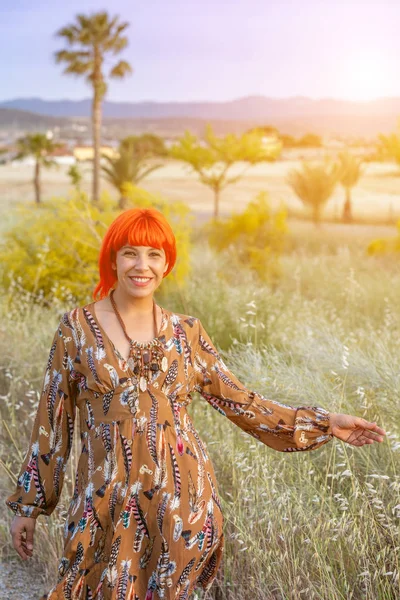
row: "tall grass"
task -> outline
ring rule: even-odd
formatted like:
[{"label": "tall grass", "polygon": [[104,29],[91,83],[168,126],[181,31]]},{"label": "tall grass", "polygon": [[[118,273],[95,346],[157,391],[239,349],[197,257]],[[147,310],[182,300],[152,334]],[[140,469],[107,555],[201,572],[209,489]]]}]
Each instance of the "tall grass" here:
[{"label": "tall grass", "polygon": [[[400,269],[396,263],[367,258],[357,247],[338,246],[334,252],[304,252],[298,247],[284,258],[282,280],[275,290],[258,284],[251,274],[198,245],[192,256],[193,272],[190,282],[178,295],[159,298],[160,303],[170,309],[198,316],[224,355],[227,364],[243,383],[269,397],[294,405],[303,403],[361,416],[378,423],[389,433],[382,444],[354,448],[335,439],[315,452],[283,454],[262,445],[218,414],[198,396],[188,408],[207,446],[216,471],[225,517],[225,559],[216,583],[204,598],[230,599],[368,599],[391,600],[399,597],[400,513],[400,434],[399,427],[400,351]],[[1,436],[1,459],[11,479],[15,478],[27,441],[51,339],[59,314],[74,305],[55,306],[46,312],[14,289],[12,305],[5,295],[0,303],[1,341],[1,411],[4,425]],[[76,454],[71,457],[62,499],[52,519],[38,518],[39,565],[54,579],[57,557],[61,555],[62,519],[72,488]],[[11,553],[6,527],[10,515],[1,517],[4,554]],[[7,493],[12,481],[2,477],[2,496]],[[320,248],[325,242],[321,233]]]}]

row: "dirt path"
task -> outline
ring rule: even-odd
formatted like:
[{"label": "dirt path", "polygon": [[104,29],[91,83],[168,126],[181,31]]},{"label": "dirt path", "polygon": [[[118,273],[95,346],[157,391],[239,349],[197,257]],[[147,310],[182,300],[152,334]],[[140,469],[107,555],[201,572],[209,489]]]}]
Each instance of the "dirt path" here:
[{"label": "dirt path", "polygon": [[0,600],[38,600],[47,591],[43,577],[27,565],[17,560],[13,560],[0,563]]}]

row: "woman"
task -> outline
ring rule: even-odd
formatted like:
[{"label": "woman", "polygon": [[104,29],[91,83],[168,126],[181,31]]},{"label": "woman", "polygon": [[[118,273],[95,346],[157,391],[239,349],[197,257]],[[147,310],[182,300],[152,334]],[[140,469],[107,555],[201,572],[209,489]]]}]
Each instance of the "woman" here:
[{"label": "woman", "polygon": [[59,500],[72,441],[77,406],[82,447],[77,468],[75,486],[64,528],[64,551],[59,566],[59,580],[43,599],[58,600],[71,598],[126,600],[187,599],[196,587],[209,589],[215,577],[223,552],[223,520],[214,471],[206,450],[186,410],[193,392],[198,392],[220,413],[269,447],[285,453],[317,449],[334,437],[356,446],[383,441],[384,429],[359,417],[329,412],[323,408],[304,406],[294,408],[266,398],[246,388],[226,367],[199,319],[167,310],[154,303],[153,294],[176,263],[175,237],[164,216],[154,209],[132,209],[123,213],[110,225],[103,242],[99,259],[100,281],[93,294],[95,301],[64,314],[55,333],[44,378],[43,387],[29,448],[20,472],[16,489],[6,502],[15,514],[11,529],[14,546],[23,560],[32,555],[35,524],[39,514],[50,515]]}]

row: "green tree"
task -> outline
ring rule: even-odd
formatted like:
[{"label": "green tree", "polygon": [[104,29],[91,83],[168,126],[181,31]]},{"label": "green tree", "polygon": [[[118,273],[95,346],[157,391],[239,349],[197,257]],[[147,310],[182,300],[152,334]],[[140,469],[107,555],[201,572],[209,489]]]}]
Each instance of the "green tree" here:
[{"label": "green tree", "polygon": [[29,156],[33,156],[35,160],[34,178],[33,180],[35,191],[35,200],[38,205],[41,201],[41,168],[43,167],[48,168],[57,164],[50,157],[53,151],[60,147],[60,144],[55,143],[44,134],[42,133],[36,133],[34,134],[29,134],[17,141],[17,153],[16,160],[21,159]]},{"label": "green tree", "polygon": [[126,184],[136,185],[152,172],[161,167],[161,164],[148,164],[146,154],[142,153],[135,145],[133,141],[125,140],[120,144],[118,157],[103,156],[105,164],[101,164],[101,170],[104,176],[120,193],[119,204],[119,209],[124,209],[130,201],[126,194]]},{"label": "green tree", "polygon": [[279,137],[279,132],[277,128],[273,126],[267,125],[263,125],[265,126],[259,126],[252,128],[246,132],[251,134],[254,133],[259,133],[259,134],[264,136]]},{"label": "green tree", "polygon": [[320,136],[316,134],[310,133],[304,135],[298,140],[296,145],[299,147],[303,147],[314,148],[322,147],[322,141]]},{"label": "green tree", "polygon": [[146,133],[139,136],[135,136],[133,135],[125,137],[121,142],[121,147],[125,147],[132,148],[136,155],[141,158],[144,159],[156,157],[163,157],[167,156],[167,150],[164,143],[164,140],[155,134]]},{"label": "green tree", "polygon": [[324,164],[314,165],[304,162],[301,169],[293,169],[288,173],[287,182],[306,207],[310,207],[312,211],[313,221],[317,226],[320,222],[322,209],[332,194],[338,182],[339,172],[337,164]]},{"label": "green tree", "polygon": [[283,148],[293,148],[297,147],[298,143],[296,139],[296,138],[291,135],[287,134],[280,134],[280,140],[283,146]]},{"label": "green tree", "polygon": [[[233,134],[229,134],[222,138],[216,137],[210,125],[207,125],[204,143],[187,131],[170,150],[170,156],[189,165],[198,176],[201,183],[211,188],[214,193],[214,218],[219,218],[219,205],[221,192],[228,186],[237,182],[242,178],[249,167],[265,161],[274,161],[280,155],[281,145],[278,140],[275,145],[263,143],[262,136],[258,133],[246,133],[239,137]],[[248,163],[238,174],[230,175],[231,168],[242,163]]]},{"label": "green tree", "polygon": [[[105,72],[105,62],[108,54],[114,55],[122,51],[127,46],[128,40],[123,34],[130,23],[120,22],[118,16],[110,17],[107,12],[99,12],[88,16],[81,14],[76,15],[76,22],[60,29],[56,34],[67,42],[68,48],[55,53],[56,63],[67,63],[63,73],[78,76],[85,76],[86,80],[93,88],[92,115],[92,128],[94,153],[93,170],[93,186],[92,199],[95,204],[99,202],[100,152],[100,147],[102,112],[102,102],[108,88]],[[108,78],[123,78],[132,71],[130,64],[124,60],[120,60],[109,69]],[[78,50],[69,48],[77,46]]]},{"label": "green tree", "polygon": [[83,177],[82,174],[77,165],[71,165],[67,173],[67,174],[70,178],[72,184],[75,188],[77,192],[80,192],[80,188]]},{"label": "green tree", "polygon": [[352,212],[351,191],[353,187],[357,184],[362,173],[362,160],[356,157],[347,151],[339,153],[339,167],[340,171],[339,180],[342,186],[344,187],[346,196],[345,202],[343,207],[342,220],[345,222],[352,222],[353,218]]},{"label": "green tree", "polygon": [[386,136],[382,134],[379,135],[379,145],[378,149],[383,153],[383,155],[389,158],[394,159],[397,165],[400,166],[400,136],[394,133],[392,135]]}]

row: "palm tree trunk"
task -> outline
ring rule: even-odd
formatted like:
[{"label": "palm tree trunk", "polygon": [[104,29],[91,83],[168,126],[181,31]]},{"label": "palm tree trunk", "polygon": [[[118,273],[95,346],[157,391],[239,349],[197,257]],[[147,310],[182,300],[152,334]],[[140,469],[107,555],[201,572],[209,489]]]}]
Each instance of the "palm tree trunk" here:
[{"label": "palm tree trunk", "polygon": [[353,218],[352,217],[351,193],[351,187],[347,187],[345,188],[346,192],[346,199],[343,207],[343,211],[342,220],[347,223],[352,222]]},{"label": "palm tree trunk", "polygon": [[95,47],[94,52],[94,72],[93,83],[94,93],[92,107],[92,114],[93,148],[94,153],[93,164],[92,200],[93,204],[98,204],[99,200],[99,188],[100,166],[100,154],[101,132],[101,122],[102,118],[101,111],[101,105],[103,94],[103,86],[101,68],[101,57],[99,49]]},{"label": "palm tree trunk", "polygon": [[93,163],[93,171],[92,194],[92,202],[97,205],[99,201],[99,183],[100,161],[100,149],[101,115],[101,100],[99,95],[95,90],[93,102],[92,115],[93,141],[93,148],[94,152]]},{"label": "palm tree trunk", "polygon": [[316,226],[320,226],[320,219],[321,213],[320,206],[318,205],[314,205],[313,208],[313,221]]},{"label": "palm tree trunk", "polygon": [[214,188],[214,217],[216,220],[219,216],[219,208],[220,192],[219,188]]},{"label": "palm tree trunk", "polygon": [[35,167],[34,181],[35,195],[35,200],[37,204],[41,204],[41,199],[40,178],[40,165],[39,160],[36,160]]},{"label": "palm tree trunk", "polygon": [[119,199],[118,208],[124,211],[128,204],[128,198],[125,196],[121,194],[120,198]]}]

